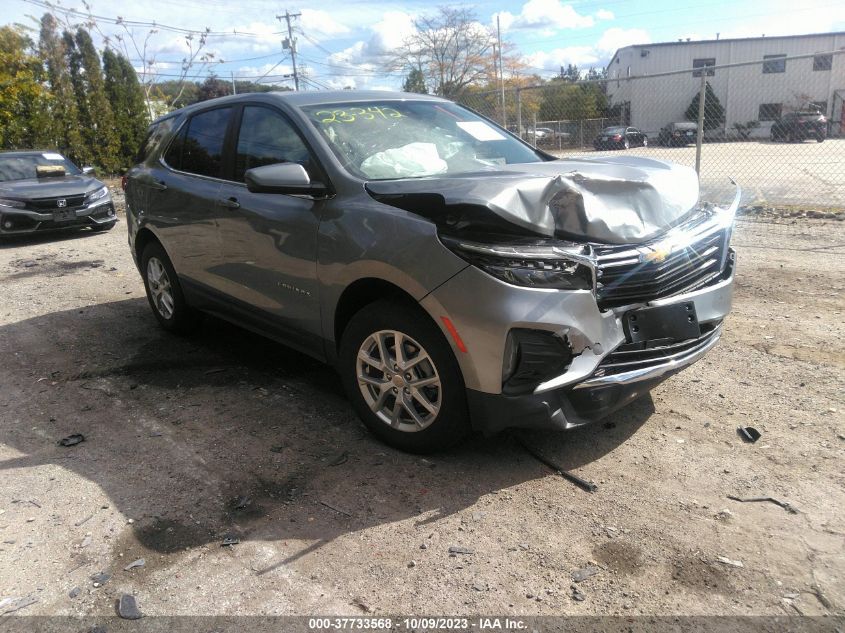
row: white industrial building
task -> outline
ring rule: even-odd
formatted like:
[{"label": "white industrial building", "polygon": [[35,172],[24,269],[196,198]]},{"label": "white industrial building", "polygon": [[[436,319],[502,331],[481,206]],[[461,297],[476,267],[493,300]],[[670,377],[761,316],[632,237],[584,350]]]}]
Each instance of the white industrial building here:
[{"label": "white industrial building", "polygon": [[[751,136],[768,136],[772,122],[787,112],[804,110],[813,105],[831,119],[830,131],[834,135],[845,135],[843,103],[845,96],[845,54],[830,54],[837,51],[845,51],[845,31],[810,35],[683,41],[631,46],[618,49],[608,66],[608,94],[612,103],[620,107],[624,123],[644,130],[651,137],[668,123],[685,120],[685,112],[700,89],[701,73],[706,73],[706,78],[725,110],[724,128],[714,133],[734,134],[734,125],[757,121],[759,125]],[[700,69],[659,77],[641,77],[685,69]],[[742,62],[759,62],[752,65],[723,68],[719,66]],[[800,59],[788,59],[799,55],[810,55]]]}]

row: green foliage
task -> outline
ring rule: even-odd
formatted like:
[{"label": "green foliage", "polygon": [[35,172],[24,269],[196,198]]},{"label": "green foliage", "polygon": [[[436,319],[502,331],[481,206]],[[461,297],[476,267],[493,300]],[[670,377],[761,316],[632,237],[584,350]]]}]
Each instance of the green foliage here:
[{"label": "green foliage", "polygon": [[48,137],[54,146],[59,148],[64,154],[76,162],[80,162],[86,158],[86,149],[82,138],[76,97],[67,61],[67,49],[64,41],[58,36],[56,19],[50,14],[46,14],[42,17],[39,44],[40,56],[46,68],[47,80],[51,95],[48,111],[49,115],[46,119]]},{"label": "green foliage", "polygon": [[[547,84],[543,90],[542,99],[537,119],[544,121],[559,120],[578,120],[599,118],[605,116],[607,105],[607,98],[599,83],[582,83],[574,84],[566,79],[555,78]],[[577,73],[577,68],[572,67]]]},{"label": "green foliage", "polygon": [[424,94],[428,93],[425,83],[425,76],[421,70],[415,68],[410,71],[403,84],[403,91],[413,93]]},{"label": "green foliage", "polygon": [[[704,120],[703,125],[703,130],[711,130],[719,127],[725,120],[725,110],[708,81],[705,86]],[[698,122],[698,117],[700,94],[700,90],[697,91],[685,113],[685,118],[689,121]]]},{"label": "green foliage", "polygon": [[107,48],[103,55],[104,84],[105,94],[111,104],[120,148],[120,167],[130,167],[146,133],[150,120],[142,89],[135,71],[128,59]]},{"label": "green foliage", "polygon": [[33,43],[21,26],[17,25],[0,26],[0,149],[18,149],[47,146],[50,140],[44,134],[49,94],[43,83],[44,71],[39,59],[33,52]]},{"label": "green foliage", "polygon": [[227,96],[232,94],[232,87],[230,83],[222,80],[212,73],[205,80],[199,87],[197,97],[197,101],[204,101],[220,97]]}]

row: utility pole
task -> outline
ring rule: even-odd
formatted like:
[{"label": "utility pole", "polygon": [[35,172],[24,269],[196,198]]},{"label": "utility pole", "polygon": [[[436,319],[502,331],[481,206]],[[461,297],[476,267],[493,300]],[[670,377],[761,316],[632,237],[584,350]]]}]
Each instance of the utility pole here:
[{"label": "utility pole", "polygon": [[496,18],[497,20],[497,33],[499,70],[500,74],[501,96],[502,118],[502,124],[504,128],[507,124],[507,120],[505,104],[504,70],[502,60],[502,51],[501,36],[499,15],[497,14]]},{"label": "utility pole", "polygon": [[234,75],[233,71],[229,71],[231,72],[231,80],[233,92],[233,96],[237,94],[237,90],[235,82]]},{"label": "utility pole", "polygon": [[295,86],[295,90],[299,91],[299,78],[297,73],[296,60],[296,41],[293,37],[292,32],[291,19],[300,17],[302,13],[291,14],[286,10],[285,14],[276,16],[277,20],[281,21],[283,18],[285,20],[287,25],[288,37],[283,46],[283,48],[289,48],[291,56],[293,75]]}]

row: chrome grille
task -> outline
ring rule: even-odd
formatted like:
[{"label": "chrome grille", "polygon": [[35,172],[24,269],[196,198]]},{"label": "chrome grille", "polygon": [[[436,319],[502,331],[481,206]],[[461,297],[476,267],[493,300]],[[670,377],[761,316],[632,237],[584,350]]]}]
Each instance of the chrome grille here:
[{"label": "chrome grille", "polygon": [[[599,307],[603,309],[644,302],[685,293],[707,285],[721,276],[727,254],[728,229],[712,225],[708,227],[698,220],[675,231],[689,232],[692,236],[684,245],[676,248],[661,259],[660,246],[667,236],[639,247],[596,245],[595,250],[598,264],[597,295]],[[649,257],[652,253],[658,255],[649,262]]]}]

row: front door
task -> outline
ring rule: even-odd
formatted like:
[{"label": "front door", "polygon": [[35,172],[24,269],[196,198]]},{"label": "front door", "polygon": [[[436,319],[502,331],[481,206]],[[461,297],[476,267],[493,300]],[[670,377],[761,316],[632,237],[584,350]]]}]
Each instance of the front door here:
[{"label": "front door", "polygon": [[254,167],[285,162],[295,162],[303,165],[314,180],[319,178],[311,153],[291,122],[279,111],[269,106],[245,105],[242,110],[239,129],[234,141],[235,152],[230,183],[224,183],[218,194],[218,205],[223,211],[217,218],[222,261],[213,269],[224,293],[235,300],[234,308],[249,311],[244,316],[262,321],[256,324],[263,329],[272,328],[291,345],[307,351],[322,352],[316,260],[317,237],[322,203],[309,196],[249,192],[244,183],[244,172]]}]

